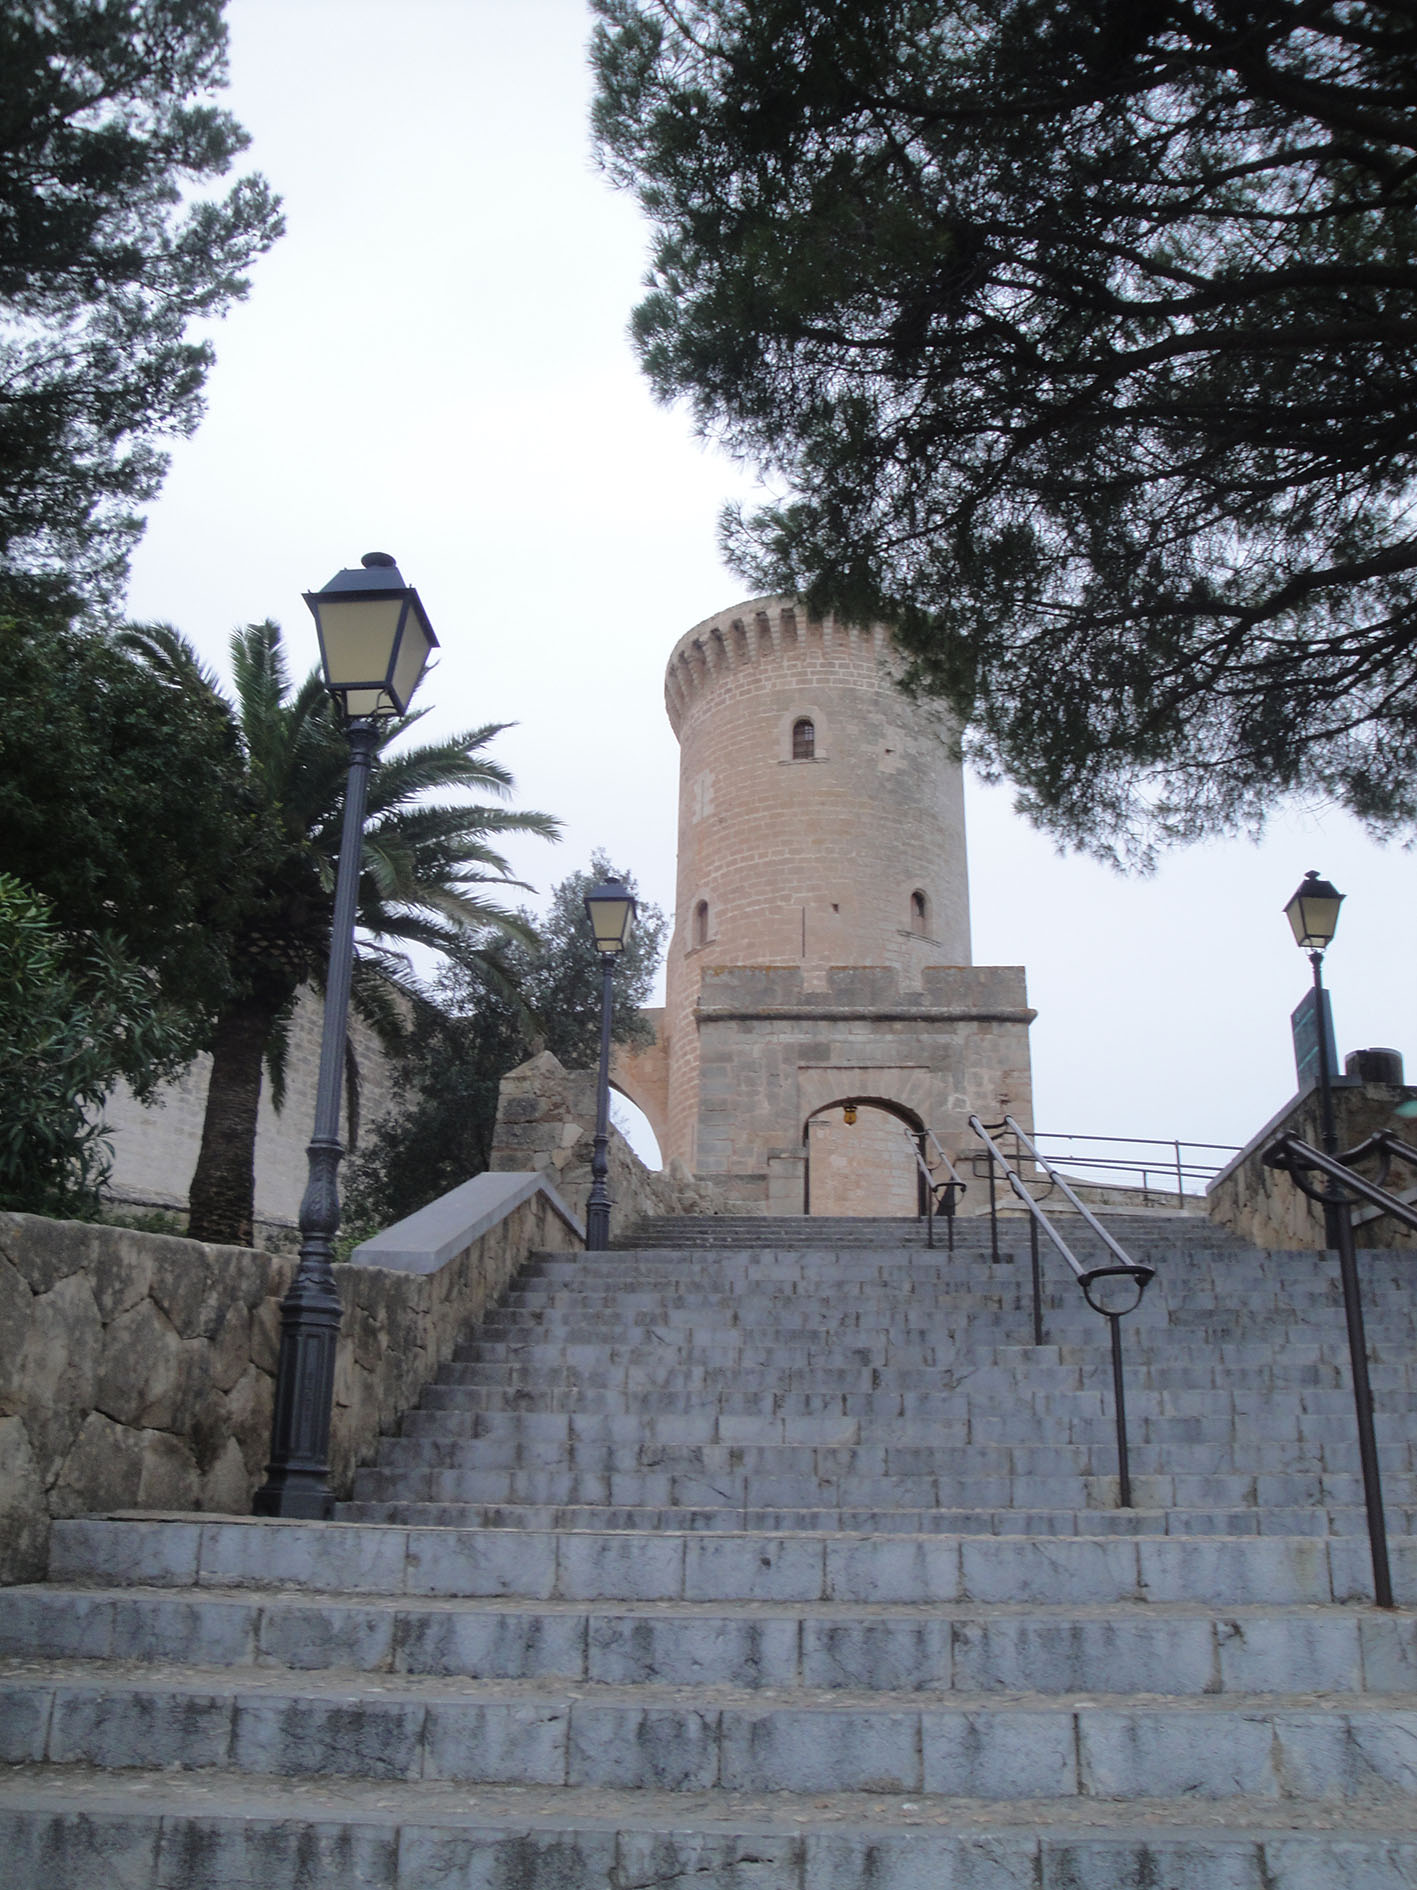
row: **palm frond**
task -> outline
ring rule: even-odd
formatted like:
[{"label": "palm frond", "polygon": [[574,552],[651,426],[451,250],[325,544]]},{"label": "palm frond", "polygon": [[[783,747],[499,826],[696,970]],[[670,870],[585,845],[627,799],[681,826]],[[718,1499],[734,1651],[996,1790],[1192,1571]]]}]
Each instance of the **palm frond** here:
[{"label": "palm frond", "polygon": [[381,752],[381,765],[371,785],[369,806],[371,815],[405,803],[422,793],[443,791],[456,787],[477,789],[503,799],[513,788],[512,776],[504,767],[478,751],[511,724],[490,724],[435,743],[425,744],[393,754]]},{"label": "palm frond", "polygon": [[283,1110],[286,1099],[289,1053],[292,1021],[298,1000],[298,994],[288,1000],[276,1017],[264,1049],[263,1058],[268,1081],[270,1098],[274,1110],[278,1115]]},{"label": "palm frond", "polygon": [[174,627],[165,623],[127,624],[114,634],[114,641],[119,647],[141,656],[160,677],[176,685],[212,696],[229,710],[221,691],[220,680],[215,671],[203,661],[194,646]]}]

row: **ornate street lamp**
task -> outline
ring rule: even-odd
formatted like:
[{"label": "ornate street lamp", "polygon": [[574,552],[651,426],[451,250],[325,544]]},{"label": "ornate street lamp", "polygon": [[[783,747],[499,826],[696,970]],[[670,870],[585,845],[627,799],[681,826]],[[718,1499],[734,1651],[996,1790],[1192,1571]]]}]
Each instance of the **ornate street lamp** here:
[{"label": "ornate street lamp", "polygon": [[[1326,1247],[1337,1251],[1347,1327],[1358,1441],[1374,1575],[1375,1598],[1380,1606],[1392,1607],[1393,1601],[1368,1363],[1364,1316],[1351,1215],[1351,1200],[1332,1176],[1325,1176],[1322,1194]],[[1324,1153],[1335,1158],[1338,1152],[1325,995],[1322,980],[1322,958],[1335,933],[1343,895],[1312,869],[1285,907],[1298,946],[1309,951],[1314,977],[1314,999],[1318,1041],[1321,1143]]]},{"label": "ornate street lamp", "polygon": [[350,758],[333,912],[313,1137],[308,1147],[308,1183],[300,1208],[301,1245],[297,1273],[284,1301],[267,1482],[256,1492],[252,1508],[257,1515],[324,1519],[334,1511],[328,1464],[336,1350],[342,1308],[331,1264],[340,1215],[336,1175],[343,1150],[338,1137],[358,887],[368,783],[384,719],[405,713],[437,641],[415,589],[405,585],[392,556],[370,552],[359,570],[341,570],[321,592],[304,594],[316,621],[326,684],[339,708],[349,745]]},{"label": "ornate street lamp", "polygon": [[586,1211],[586,1251],[604,1251],[608,1247],[610,1200],[606,1184],[609,1119],[609,1076],[614,964],[625,945],[638,905],[624,882],[612,878],[585,895],[584,903],[596,950],[601,954],[603,979],[600,1053],[597,1089],[597,1116],[592,1165],[592,1184]]},{"label": "ornate street lamp", "polygon": [[[1314,870],[1309,871],[1284,908],[1298,946],[1308,951],[1313,970],[1315,1023],[1318,1039],[1320,1127],[1322,1149],[1332,1157],[1338,1151],[1333,1097],[1326,998],[1322,978],[1323,954],[1336,934],[1339,912],[1344,896]],[[1326,1186],[1325,1224],[1327,1245],[1337,1247],[1336,1212],[1337,1194],[1331,1179]]]}]

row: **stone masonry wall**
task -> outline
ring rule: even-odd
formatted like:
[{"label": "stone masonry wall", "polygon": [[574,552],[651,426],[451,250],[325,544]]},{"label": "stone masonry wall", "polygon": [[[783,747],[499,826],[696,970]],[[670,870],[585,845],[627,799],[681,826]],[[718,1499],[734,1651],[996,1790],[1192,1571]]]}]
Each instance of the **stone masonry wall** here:
[{"label": "stone masonry wall", "polygon": [[917,1162],[907,1129],[897,1117],[868,1105],[860,1107],[855,1124],[848,1125],[837,1108],[812,1117],[808,1127],[810,1160],[810,1210],[816,1216],[915,1216],[918,1202]]},{"label": "stone masonry wall", "polygon": [[[0,1213],[0,1582],[36,1579],[44,1572],[50,1519],[110,1509],[248,1512],[268,1454],[280,1302],[295,1269],[291,1258],[108,1227]],[[380,1432],[391,1428],[531,1252],[579,1244],[540,1192],[435,1272],[421,1275],[351,1264],[336,1269],[345,1312],[336,1370],[331,1472],[337,1492],[347,1493],[356,1465],[372,1457]]]},{"label": "stone masonry wall", "polygon": [[[1207,1191],[1210,1218],[1265,1249],[1323,1250],[1325,1243],[1322,1210],[1304,1196],[1288,1175],[1264,1165],[1261,1153],[1283,1134],[1294,1134],[1318,1148],[1320,1135],[1317,1091],[1311,1087],[1292,1100],[1222,1171]],[[1354,1147],[1377,1130],[1395,1131],[1406,1141],[1417,1142],[1412,1124],[1394,1116],[1398,1104],[1417,1096],[1417,1088],[1359,1082],[1337,1078],[1334,1088],[1336,1128],[1340,1150]],[[1376,1218],[1372,1209],[1358,1208],[1354,1215],[1358,1245],[1368,1247],[1417,1247],[1417,1234],[1388,1217]],[[1417,1182],[1417,1169],[1396,1163],[1386,1184],[1392,1192],[1407,1196]],[[1371,1163],[1362,1171],[1376,1179]]]},{"label": "stone masonry wall", "polygon": [[[698,1176],[763,1173],[775,1163],[801,1162],[802,1125],[819,1111],[849,1100],[890,1103],[936,1134],[948,1150],[965,1147],[970,1112],[995,1120],[1007,1107],[1026,1127],[1033,1117],[1024,971],[1017,967],[926,967],[912,989],[889,966],[848,966],[829,969],[824,990],[810,989],[799,968],[765,965],[707,970],[696,1015],[700,1071]],[[792,1212],[790,1185],[774,1211]]]},{"label": "stone masonry wall", "polygon": [[[189,1186],[199,1152],[211,1057],[203,1055],[175,1082],[164,1086],[151,1106],[140,1105],[121,1084],[105,1104],[105,1120],[112,1133],[113,1167],[107,1192],[116,1201],[185,1210]],[[278,1113],[272,1104],[268,1082],[263,1084],[258,1119],[255,1172],[257,1223],[274,1227],[294,1227],[307,1176],[306,1148],[312,1132],[323,1009],[319,996],[308,988],[301,993],[291,1025],[285,1105]],[[349,1030],[361,1073],[361,1130],[392,1108],[391,1065],[370,1029],[352,1015]],[[348,1136],[342,1110],[342,1135]]]},{"label": "stone masonry wall", "polygon": [[[569,1072],[549,1050],[527,1061],[502,1079],[490,1167],[494,1171],[543,1173],[572,1211],[583,1218],[590,1188],[596,1112],[595,1072]],[[681,1160],[658,1172],[647,1169],[612,1123],[607,1149],[612,1237],[643,1218],[663,1214],[725,1212],[744,1205],[734,1187],[692,1177]]]}]

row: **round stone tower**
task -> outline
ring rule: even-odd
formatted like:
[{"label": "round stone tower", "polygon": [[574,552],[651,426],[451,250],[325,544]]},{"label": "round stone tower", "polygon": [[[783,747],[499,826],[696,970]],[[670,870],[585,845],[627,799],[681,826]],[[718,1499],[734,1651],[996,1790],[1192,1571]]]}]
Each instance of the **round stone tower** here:
[{"label": "round stone tower", "polygon": [[910,702],[895,685],[896,662],[888,630],[814,621],[791,599],[762,598],[735,606],[694,627],[675,644],[666,672],[666,707],[681,748],[677,890],[662,1039],[669,1058],[665,1157],[680,1157],[693,1169],[723,1169],[701,1134],[704,1073],[696,1024],[705,976],[766,966],[797,972],[804,993],[826,994],[835,967],[885,968],[902,988],[919,991],[926,966],[968,966],[970,947],[962,775],[948,720],[936,707]]}]

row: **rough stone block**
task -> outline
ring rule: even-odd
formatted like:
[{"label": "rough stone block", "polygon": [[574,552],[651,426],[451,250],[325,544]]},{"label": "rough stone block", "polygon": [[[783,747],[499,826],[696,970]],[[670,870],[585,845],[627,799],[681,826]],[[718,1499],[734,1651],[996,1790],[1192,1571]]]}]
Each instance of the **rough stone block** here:
[{"label": "rough stone block", "polygon": [[410,1529],[408,1533],[407,1563],[404,1586],[409,1594],[485,1597],[511,1594],[544,1600],[556,1592],[556,1537],[548,1533],[526,1531]]},{"label": "rough stone block", "polygon": [[599,1534],[564,1534],[559,1539],[554,1593],[566,1600],[622,1599],[627,1600],[678,1600],[685,1594],[685,1538],[671,1533],[660,1536]]},{"label": "rough stone block", "polygon": [[164,1818],[156,1875],[143,1881],[154,1890],[193,1890],[194,1886],[211,1886],[213,1890],[236,1890],[236,1886],[290,1886],[292,1890],[318,1890],[318,1886],[347,1886],[352,1890],[381,1890],[397,1880],[400,1835],[395,1827],[371,1823],[284,1819],[187,1816]]},{"label": "rough stone block", "polygon": [[105,1769],[132,1767],[210,1768],[226,1765],[231,1750],[233,1709],[229,1695],[153,1687],[56,1687],[46,1755],[52,1763],[89,1765]]},{"label": "rough stone block", "polygon": [[[155,1884],[160,1827],[158,1816],[104,1816],[76,1810],[35,1810],[10,1814],[5,1820],[4,1839],[6,1862],[17,1890],[41,1890],[45,1886],[67,1890],[149,1890]],[[187,1878],[184,1883],[211,1882],[211,1878]]]},{"label": "rough stone block", "polygon": [[400,1612],[396,1621],[392,1658],[395,1671],[417,1674],[463,1675],[486,1678],[554,1678],[574,1681],[586,1677],[586,1617],[575,1613],[475,1610],[464,1607]]},{"label": "rough stone block", "polygon": [[684,1542],[684,1596],[691,1600],[730,1600],[748,1598],[784,1601],[816,1601],[824,1592],[824,1546],[822,1540],[811,1538],[693,1535]]},{"label": "rough stone block", "polygon": [[49,1575],[52,1580],[100,1581],[116,1585],[194,1586],[203,1524],[174,1519],[78,1518],[56,1521],[51,1534]]},{"label": "rough stone block", "polygon": [[783,1791],[809,1792],[832,1791],[907,1792],[923,1789],[919,1714],[911,1711],[860,1710],[838,1713],[787,1708],[759,1709],[733,1707],[722,1710],[721,1784],[729,1790],[762,1792]]},{"label": "rough stone block", "polygon": [[577,1700],[572,1709],[566,1780],[571,1785],[618,1789],[701,1791],[716,1786],[719,1772],[719,1712],[686,1704],[640,1709]]},{"label": "rough stone block", "polygon": [[[399,1832],[397,1890],[512,1890],[567,1890],[570,1885],[613,1884],[616,1880],[616,1833],[610,1829],[563,1830],[548,1828],[528,1830],[471,1822],[456,1828],[406,1826]],[[371,1883],[394,1883],[393,1876],[369,1879]],[[330,1878],[331,1883],[354,1882],[349,1878]],[[624,1878],[626,1884],[654,1879]]]},{"label": "rough stone block", "polygon": [[372,1780],[417,1779],[423,1770],[425,1709],[423,1703],[376,1697],[346,1698],[313,1694],[307,1698],[249,1693],[237,1697],[231,1739],[231,1763],[238,1771],[277,1776],[341,1776]]},{"label": "rough stone block", "polygon": [[960,1539],[950,1536],[883,1536],[865,1539],[827,1540],[825,1544],[825,1598],[843,1602],[950,1602],[961,1597]]},{"label": "rough stone block", "polygon": [[407,1532],[401,1529],[362,1525],[310,1523],[253,1517],[243,1521],[210,1521],[202,1526],[199,1579],[202,1586],[315,1586],[325,1591],[397,1593],[403,1590]]},{"label": "rough stone block", "polygon": [[1166,1713],[1154,1710],[1080,1707],[1077,1713],[1078,1772],[1081,1789],[1091,1797],[1107,1799],[1265,1797],[1278,1796],[1272,1721],[1260,1715],[1187,1711]]},{"label": "rough stone block", "polygon": [[[799,1682],[798,1625],[795,1619],[614,1614],[595,1617],[590,1624],[586,1677],[597,1682],[620,1684],[792,1686]],[[848,1684],[812,1679],[807,1684]]]},{"label": "rough stone block", "polygon": [[570,1714],[565,1703],[557,1701],[484,1702],[437,1700],[428,1705],[423,1771],[424,1777],[523,1785],[563,1785],[566,1781]]}]

